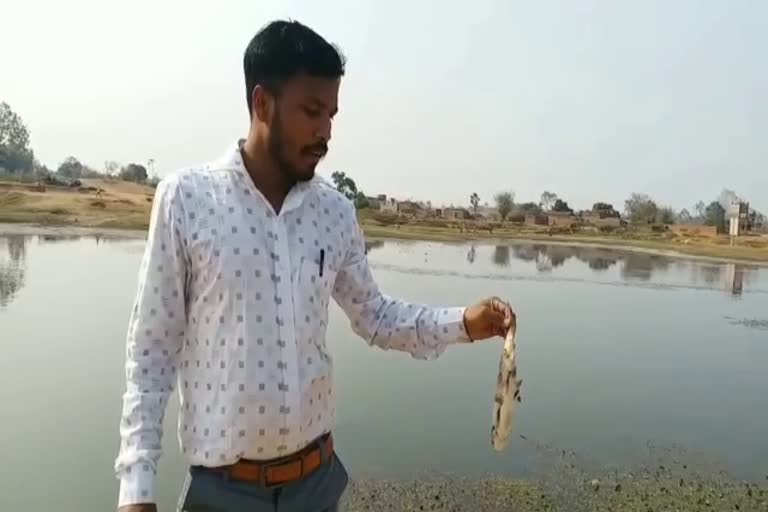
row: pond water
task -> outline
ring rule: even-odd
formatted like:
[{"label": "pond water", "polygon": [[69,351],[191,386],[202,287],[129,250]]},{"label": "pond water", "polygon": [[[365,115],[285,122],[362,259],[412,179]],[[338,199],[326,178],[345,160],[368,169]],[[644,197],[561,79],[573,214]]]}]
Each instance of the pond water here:
[{"label": "pond water", "polygon": [[[438,361],[415,361],[405,354],[371,348],[353,334],[343,313],[333,304],[328,338],[334,357],[339,406],[336,434],[338,451],[352,475],[401,477],[428,472],[528,476],[547,469],[547,460],[539,456],[544,444],[553,452],[574,451],[596,466],[634,464],[650,443],[702,464],[723,468],[739,478],[765,478],[768,463],[768,268],[697,261],[601,248],[525,243],[471,244],[371,241],[368,254],[376,277],[384,291],[413,301],[458,306],[495,294],[509,300],[518,314],[519,371],[524,380],[523,397],[516,424],[518,435],[500,455],[489,447],[492,403],[501,344],[495,341],[450,348]],[[139,238],[0,234],[0,402],[3,408],[0,443],[6,469],[0,482],[0,510],[114,510],[117,488],[111,469],[118,446],[117,428],[124,382],[124,341],[144,242]],[[173,509],[185,468],[176,442],[176,399],[168,410],[160,474],[161,510]]]}]

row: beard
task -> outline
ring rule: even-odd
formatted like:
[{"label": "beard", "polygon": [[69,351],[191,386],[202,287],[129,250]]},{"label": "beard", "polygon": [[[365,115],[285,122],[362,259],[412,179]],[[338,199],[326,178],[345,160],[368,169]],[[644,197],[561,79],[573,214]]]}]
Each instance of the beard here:
[{"label": "beard", "polygon": [[[308,168],[299,168],[291,163],[287,155],[287,149],[285,141],[283,128],[278,109],[273,114],[272,127],[268,144],[268,148],[270,155],[275,161],[280,172],[291,182],[301,182],[311,180],[315,174],[315,164]],[[310,151],[312,148],[304,148],[301,152]]]}]

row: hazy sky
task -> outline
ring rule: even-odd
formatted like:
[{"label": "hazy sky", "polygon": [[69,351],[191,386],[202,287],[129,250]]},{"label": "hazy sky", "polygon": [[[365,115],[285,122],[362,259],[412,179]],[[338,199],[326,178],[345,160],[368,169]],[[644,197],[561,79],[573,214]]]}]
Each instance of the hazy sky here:
[{"label": "hazy sky", "polygon": [[662,1],[415,1],[210,1],[0,0],[4,28],[0,32],[0,95],[27,123],[36,157],[53,169],[70,154],[99,169],[107,159],[124,163],[155,158],[158,174],[216,157],[248,129],[241,56],[248,41],[263,24],[279,16],[302,20],[342,47],[349,60],[329,154],[318,170],[327,177],[334,169],[348,172],[366,193],[466,204],[473,190],[486,202],[499,190],[514,190],[518,201],[537,200],[543,190],[555,191],[574,207],[586,208],[599,199],[620,207],[631,191],[650,193],[659,203],[690,208],[698,199],[713,200],[726,185],[768,213],[768,3],[760,0]]}]

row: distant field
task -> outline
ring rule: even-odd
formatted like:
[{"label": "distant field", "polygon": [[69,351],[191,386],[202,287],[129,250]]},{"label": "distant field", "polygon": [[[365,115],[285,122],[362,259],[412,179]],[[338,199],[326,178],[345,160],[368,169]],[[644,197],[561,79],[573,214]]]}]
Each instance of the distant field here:
[{"label": "distant field", "polygon": [[[714,237],[679,235],[622,229],[611,233],[580,231],[572,232],[567,229],[548,230],[542,227],[532,227],[510,223],[467,223],[464,228],[460,222],[438,219],[416,221],[410,220],[400,224],[368,210],[360,210],[360,221],[366,235],[370,237],[444,241],[519,239],[576,244],[592,244],[615,247],[621,246],[660,252],[672,251],[694,256],[768,263],[768,235],[739,237],[732,243],[728,236]],[[49,186],[39,190],[32,184],[20,184],[0,181],[0,223],[27,223],[48,226],[74,226],[100,228],[144,229],[148,227],[154,189],[148,186],[115,180],[84,180],[82,189]]]},{"label": "distant field", "polygon": [[44,186],[39,189],[34,185],[0,182],[0,222],[19,222],[48,225],[70,225],[96,227],[147,229],[154,189],[148,186],[128,182],[96,179],[90,180],[85,179],[81,189],[73,188]]}]

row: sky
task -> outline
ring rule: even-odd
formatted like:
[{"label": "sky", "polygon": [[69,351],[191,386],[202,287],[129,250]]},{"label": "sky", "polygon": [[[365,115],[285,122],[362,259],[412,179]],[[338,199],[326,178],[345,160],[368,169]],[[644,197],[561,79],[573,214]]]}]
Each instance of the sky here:
[{"label": "sky", "polygon": [[513,190],[517,202],[538,201],[543,190],[553,191],[578,210],[601,200],[621,208],[631,192],[647,193],[662,205],[692,210],[698,200],[713,201],[726,186],[768,214],[768,68],[766,64],[768,1],[549,0],[391,1],[211,1],[0,0],[4,28],[0,33],[0,95],[26,122],[37,158],[52,169],[70,155],[100,170],[106,160],[145,163],[152,157],[158,175],[216,158],[249,129],[241,62],[244,49],[257,30],[273,19],[292,18],[307,24],[342,49],[348,61],[329,153],[317,171],[327,177],[335,170],[347,172],[367,194],[429,200],[436,204],[468,204],[472,191],[491,204],[496,193]]}]

